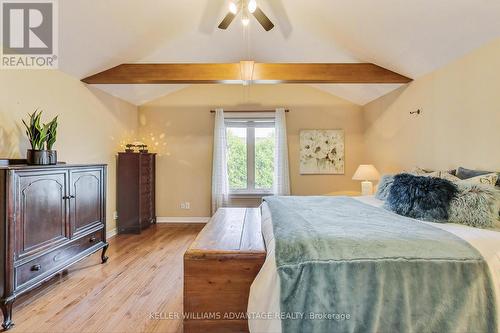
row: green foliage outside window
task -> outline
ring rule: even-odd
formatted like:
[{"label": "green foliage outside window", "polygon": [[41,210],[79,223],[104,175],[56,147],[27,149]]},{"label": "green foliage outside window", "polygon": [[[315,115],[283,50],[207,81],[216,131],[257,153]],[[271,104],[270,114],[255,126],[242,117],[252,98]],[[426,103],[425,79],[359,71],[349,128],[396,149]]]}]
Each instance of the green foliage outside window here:
[{"label": "green foliage outside window", "polygon": [[247,186],[247,158],[246,139],[234,135],[231,131],[227,131],[227,142],[229,155],[228,158],[228,165],[229,185],[231,189],[245,189]]},{"label": "green foliage outside window", "polygon": [[271,189],[273,184],[274,160],[274,144],[275,146],[274,136],[263,138],[257,138],[255,146],[255,187],[259,189]]},{"label": "green foliage outside window", "polygon": [[[227,133],[228,155],[228,164],[229,184],[231,189],[247,189],[247,154],[246,139],[241,137],[237,136],[229,130]],[[267,137],[260,137],[256,138],[255,147],[255,189],[271,189],[273,182],[274,158],[274,135],[272,134]]]}]

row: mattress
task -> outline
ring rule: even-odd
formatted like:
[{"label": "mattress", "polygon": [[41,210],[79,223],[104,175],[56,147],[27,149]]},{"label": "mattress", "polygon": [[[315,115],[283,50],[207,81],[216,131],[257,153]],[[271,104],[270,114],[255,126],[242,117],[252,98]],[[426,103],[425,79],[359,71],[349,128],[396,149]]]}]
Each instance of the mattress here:
[{"label": "mattress", "polygon": [[[262,206],[262,230],[263,236],[266,246],[267,256],[264,265],[252,284],[250,292],[248,305],[249,323],[250,332],[259,333],[267,332],[276,333],[281,332],[280,293],[280,281],[276,267],[275,248],[271,213],[265,201]],[[490,270],[495,288],[496,300],[498,304],[500,298],[500,232],[492,230],[479,229],[451,223],[446,224],[427,222],[423,222],[449,232],[463,239],[479,251],[486,261]],[[372,196],[366,196],[354,198],[360,201],[376,207],[381,207],[384,203]],[[500,303],[497,306],[497,317],[500,318]]]}]

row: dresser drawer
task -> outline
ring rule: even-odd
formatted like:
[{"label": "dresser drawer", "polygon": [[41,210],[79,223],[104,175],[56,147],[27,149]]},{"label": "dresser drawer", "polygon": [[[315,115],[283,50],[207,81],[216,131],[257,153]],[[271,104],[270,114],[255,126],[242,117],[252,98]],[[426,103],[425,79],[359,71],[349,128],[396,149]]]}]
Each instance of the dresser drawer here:
[{"label": "dresser drawer", "polygon": [[57,249],[21,265],[15,268],[15,274],[16,288],[20,288],[27,283],[38,278],[42,278],[61,267],[65,265],[68,261],[77,256],[86,250],[91,248],[102,242],[102,229],[74,241]]}]

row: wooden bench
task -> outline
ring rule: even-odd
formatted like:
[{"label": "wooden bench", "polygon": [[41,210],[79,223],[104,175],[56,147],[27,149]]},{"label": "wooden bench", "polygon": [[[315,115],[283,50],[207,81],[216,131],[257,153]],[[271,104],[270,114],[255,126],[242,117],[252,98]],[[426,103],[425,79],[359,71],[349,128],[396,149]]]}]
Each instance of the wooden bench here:
[{"label": "wooden bench", "polygon": [[266,256],[265,247],[261,231],[260,208],[221,208],[213,217],[201,232],[184,255],[184,332],[248,332],[248,321],[243,317],[246,313],[250,286],[263,264]]}]

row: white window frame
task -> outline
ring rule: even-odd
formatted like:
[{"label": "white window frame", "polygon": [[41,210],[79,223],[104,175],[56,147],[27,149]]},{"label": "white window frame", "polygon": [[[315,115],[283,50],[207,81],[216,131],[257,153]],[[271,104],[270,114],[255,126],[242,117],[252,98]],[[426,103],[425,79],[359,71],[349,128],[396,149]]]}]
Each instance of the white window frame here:
[{"label": "white window frame", "polygon": [[275,121],[274,117],[259,117],[255,118],[229,117],[226,116],[225,123],[226,128],[246,128],[247,166],[247,189],[230,189],[230,195],[239,197],[252,196],[263,196],[272,194],[272,188],[268,189],[259,189],[255,188],[255,128],[275,128]]}]

